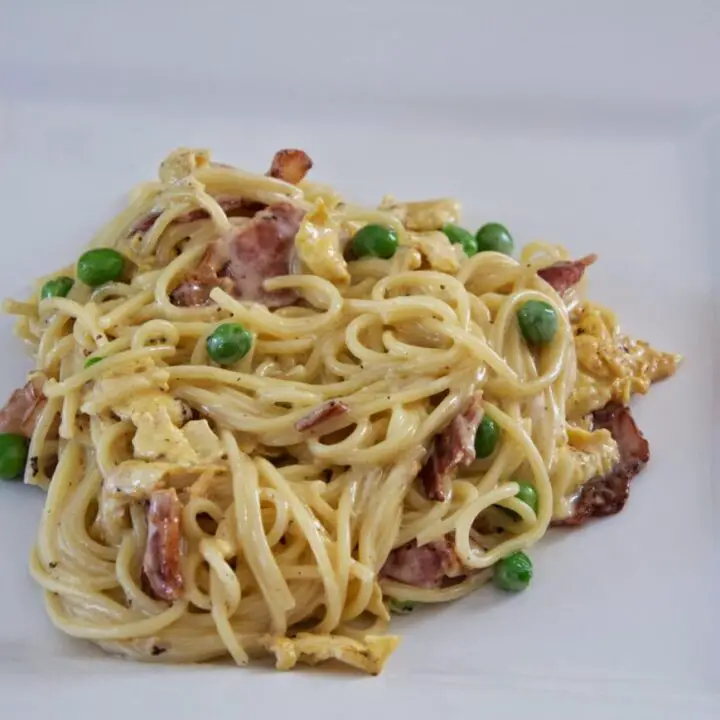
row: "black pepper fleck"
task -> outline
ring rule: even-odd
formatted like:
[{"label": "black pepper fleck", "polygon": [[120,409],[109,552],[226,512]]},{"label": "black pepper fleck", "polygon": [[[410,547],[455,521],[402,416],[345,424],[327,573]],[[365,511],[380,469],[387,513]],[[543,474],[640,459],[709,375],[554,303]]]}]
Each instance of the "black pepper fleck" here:
[{"label": "black pepper fleck", "polygon": [[162,654],[166,652],[166,648],[157,645],[153,645],[151,651],[151,655],[153,656],[157,656]]},{"label": "black pepper fleck", "polygon": [[56,568],[58,564],[57,562],[53,561],[54,562],[50,562],[48,567],[52,570]]},{"label": "black pepper fleck", "polygon": [[39,472],[39,458],[36,456],[32,456],[29,461],[33,477],[37,476]]}]

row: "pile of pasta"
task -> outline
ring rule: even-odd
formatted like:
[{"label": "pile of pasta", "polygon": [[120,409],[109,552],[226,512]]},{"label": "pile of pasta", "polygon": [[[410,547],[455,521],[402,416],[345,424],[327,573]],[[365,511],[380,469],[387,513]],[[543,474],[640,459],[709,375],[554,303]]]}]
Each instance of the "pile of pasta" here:
[{"label": "pile of pasta", "polygon": [[102,230],[75,263],[41,279],[28,302],[6,302],[35,358],[35,370],[2,412],[3,439],[21,451],[25,481],[48,489],[30,572],[44,590],[48,614],[60,630],[135,659],[186,663],[228,656],[241,666],[253,657],[273,654],[280,669],[331,659],[377,674],[398,642],[387,630],[391,612],[461,598],[490,579],[509,592],[525,588],[533,574],[527,550],[542,538],[551,523],[572,524],[622,508],[629,479],[647,461],[647,448],[626,407],[630,395],[673,373],[679,359],[622,335],[611,312],[582,299],[583,272],[595,257],[573,261],[561,247],[532,242],[516,254],[508,230],[491,222],[474,234],[459,226],[459,206],[449,199],[406,204],[385,197],[378,208],[353,206],[332,189],[304,178],[312,163],[303,151],[279,151],[265,175],[214,162],[206,151],[179,149],[162,162],[158,178],[135,189],[126,208]]}]

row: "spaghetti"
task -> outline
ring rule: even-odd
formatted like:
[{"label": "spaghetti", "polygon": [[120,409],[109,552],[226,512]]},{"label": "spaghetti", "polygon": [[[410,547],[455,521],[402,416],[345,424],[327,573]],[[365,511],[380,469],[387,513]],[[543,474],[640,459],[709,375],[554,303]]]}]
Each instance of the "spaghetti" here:
[{"label": "spaghetti", "polygon": [[455,202],[399,203],[388,197],[377,210],[346,203],[334,190],[304,180],[312,162],[302,151],[280,151],[266,176],[211,162],[207,152],[180,149],[163,161],[158,180],[136,188],[126,209],[102,229],[77,264],[41,279],[28,302],[6,302],[6,310],[19,315],[18,333],[33,349],[37,368],[1,413],[0,424],[7,447],[27,444],[24,480],[47,488],[47,499],[31,564],[32,575],[45,591],[48,614],[60,630],[136,659],[187,663],[228,655],[241,666],[257,655],[273,654],[280,669],[334,658],[371,673],[379,672],[398,640],[386,633],[390,611],[460,598],[491,578],[506,591],[524,588],[533,570],[525,551],[542,538],[552,521],[569,524],[621,509],[629,480],[647,459],[647,446],[625,407],[631,394],[674,372],[678,359],[621,336],[610,312],[580,299],[583,270],[595,257],[572,262],[562,248],[534,243],[513,260],[509,235],[499,226],[487,225],[475,237],[459,228]]}]

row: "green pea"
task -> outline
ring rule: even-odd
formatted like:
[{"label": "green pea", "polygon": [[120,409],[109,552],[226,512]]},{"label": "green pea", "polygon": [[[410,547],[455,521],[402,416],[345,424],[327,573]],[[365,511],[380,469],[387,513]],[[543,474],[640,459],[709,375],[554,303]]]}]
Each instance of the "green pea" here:
[{"label": "green pea", "polygon": [[522,551],[518,551],[498,561],[494,567],[494,575],[493,579],[494,583],[499,589],[510,592],[518,592],[524,590],[529,584],[532,578],[533,572],[532,560]]},{"label": "green pea", "polygon": [[125,263],[125,257],[113,249],[105,248],[99,248],[90,250],[81,255],[77,264],[77,277],[84,283],[92,287],[96,287],[116,280],[121,276]]},{"label": "green pea", "polygon": [[84,368],[86,369],[96,364],[104,359],[102,356],[96,356],[92,357],[88,357],[84,364]]},{"label": "green pea", "polygon": [[478,252],[478,246],[475,237],[467,230],[457,225],[450,223],[446,223],[442,229],[443,233],[447,236],[451,243],[461,245],[463,250],[469,258]]},{"label": "green pea", "polygon": [[519,488],[516,497],[527,505],[537,514],[539,505],[539,497],[536,488],[530,483],[523,481],[517,481]]},{"label": "green pea", "polygon": [[496,422],[487,415],[484,415],[477,430],[475,438],[475,445],[476,457],[483,459],[489,457],[494,451],[499,439],[500,430]]},{"label": "green pea", "polygon": [[420,603],[406,600],[399,600],[391,597],[388,602],[388,608],[391,613],[398,614],[410,614]]},{"label": "green pea", "polygon": [[[537,514],[539,503],[539,497],[537,491],[533,485],[524,481],[516,481],[519,487],[518,492],[514,496],[526,504]],[[500,504],[499,509],[514,520],[520,521],[521,517],[518,513],[501,505]]]},{"label": "green pea", "polygon": [[375,224],[370,224],[365,226],[356,232],[352,239],[351,247],[354,254],[358,257],[372,256],[387,259],[393,257],[398,247],[398,241],[396,233],[392,230],[386,227]]},{"label": "green pea", "polygon": [[514,247],[514,242],[512,237],[508,231],[503,225],[496,223],[489,223],[482,226],[476,233],[477,252],[490,251],[499,252],[508,255],[512,255]]},{"label": "green pea", "polygon": [[5,479],[16,479],[22,475],[26,464],[27,459],[29,442],[27,438],[19,434],[7,433],[0,433],[0,478]]},{"label": "green pea", "polygon": [[528,344],[533,345],[545,345],[551,342],[557,331],[558,325],[557,315],[553,307],[547,302],[535,300],[529,300],[522,305],[517,313],[520,329]]},{"label": "green pea", "polygon": [[206,346],[208,354],[212,360],[221,365],[230,365],[241,359],[250,351],[252,344],[252,335],[241,324],[233,323],[226,323],[218,326],[215,330],[206,340]]},{"label": "green pea", "polygon": [[66,297],[74,284],[74,280],[72,278],[65,276],[60,276],[47,281],[42,287],[40,293],[40,298],[45,299],[49,297]]}]

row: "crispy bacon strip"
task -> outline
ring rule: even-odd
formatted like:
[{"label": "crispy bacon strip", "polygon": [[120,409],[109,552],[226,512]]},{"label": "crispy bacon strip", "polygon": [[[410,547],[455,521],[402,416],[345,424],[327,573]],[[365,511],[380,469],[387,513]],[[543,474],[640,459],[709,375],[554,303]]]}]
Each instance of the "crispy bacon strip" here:
[{"label": "crispy bacon strip", "polygon": [[461,580],[465,577],[466,572],[456,554],[451,536],[447,536],[439,540],[433,541],[419,547],[415,540],[392,551],[380,571],[380,575],[396,581],[417,587],[434,588],[448,585]]},{"label": "crispy bacon strip", "polygon": [[304,212],[291,204],[282,202],[272,205],[257,213],[249,223],[234,229],[221,239],[211,244],[194,272],[172,292],[171,299],[174,304],[184,306],[200,306],[208,303],[211,289],[223,285],[228,292],[240,299],[262,303],[271,308],[283,307],[294,303],[298,297],[297,291],[290,289],[267,292],[262,285],[269,278],[290,274],[295,240]]},{"label": "crispy bacon strip", "polygon": [[181,517],[182,507],[174,488],[155,490],[151,495],[148,513],[148,537],[143,562],[143,572],[153,593],[157,598],[169,601],[174,601],[182,597],[184,584],[181,568]]},{"label": "crispy bacon strip", "polygon": [[430,500],[444,501],[446,496],[446,482],[454,470],[461,465],[467,466],[475,460],[475,449],[474,442],[476,433],[483,416],[483,412],[477,398],[473,398],[467,410],[463,413],[457,415],[445,429],[434,437],[430,452],[420,472],[420,476],[427,496]]},{"label": "crispy bacon strip", "polygon": [[45,378],[41,375],[36,375],[21,388],[16,389],[11,395],[7,403],[0,411],[0,432],[19,434],[29,438],[33,433],[37,419],[46,402],[46,397],[41,393]]},{"label": "crispy bacon strip", "polygon": [[300,432],[303,432],[315,429],[330,419],[341,416],[347,413],[349,409],[347,405],[341,401],[337,400],[330,400],[314,409],[298,420],[295,424],[295,429]]},{"label": "crispy bacon strip", "polygon": [[642,469],[650,459],[649,444],[637,426],[628,407],[612,402],[593,414],[594,428],[608,429],[617,443],[620,457],[619,461],[608,475],[591,479],[582,488],[574,504],[574,511],[570,517],[556,523],[557,525],[576,526],[584,523],[593,517],[612,515],[621,511],[628,499],[630,482]]},{"label": "crispy bacon strip", "polygon": [[584,273],[586,268],[593,264],[597,259],[597,255],[591,254],[578,260],[572,261],[560,261],[537,271],[538,275],[547,282],[561,295],[580,281]]},{"label": "crispy bacon strip", "polygon": [[302,150],[298,149],[282,149],[275,153],[271,165],[270,169],[267,174],[271,177],[277,178],[292,184],[297,184],[302,181],[313,165],[311,158]]}]

